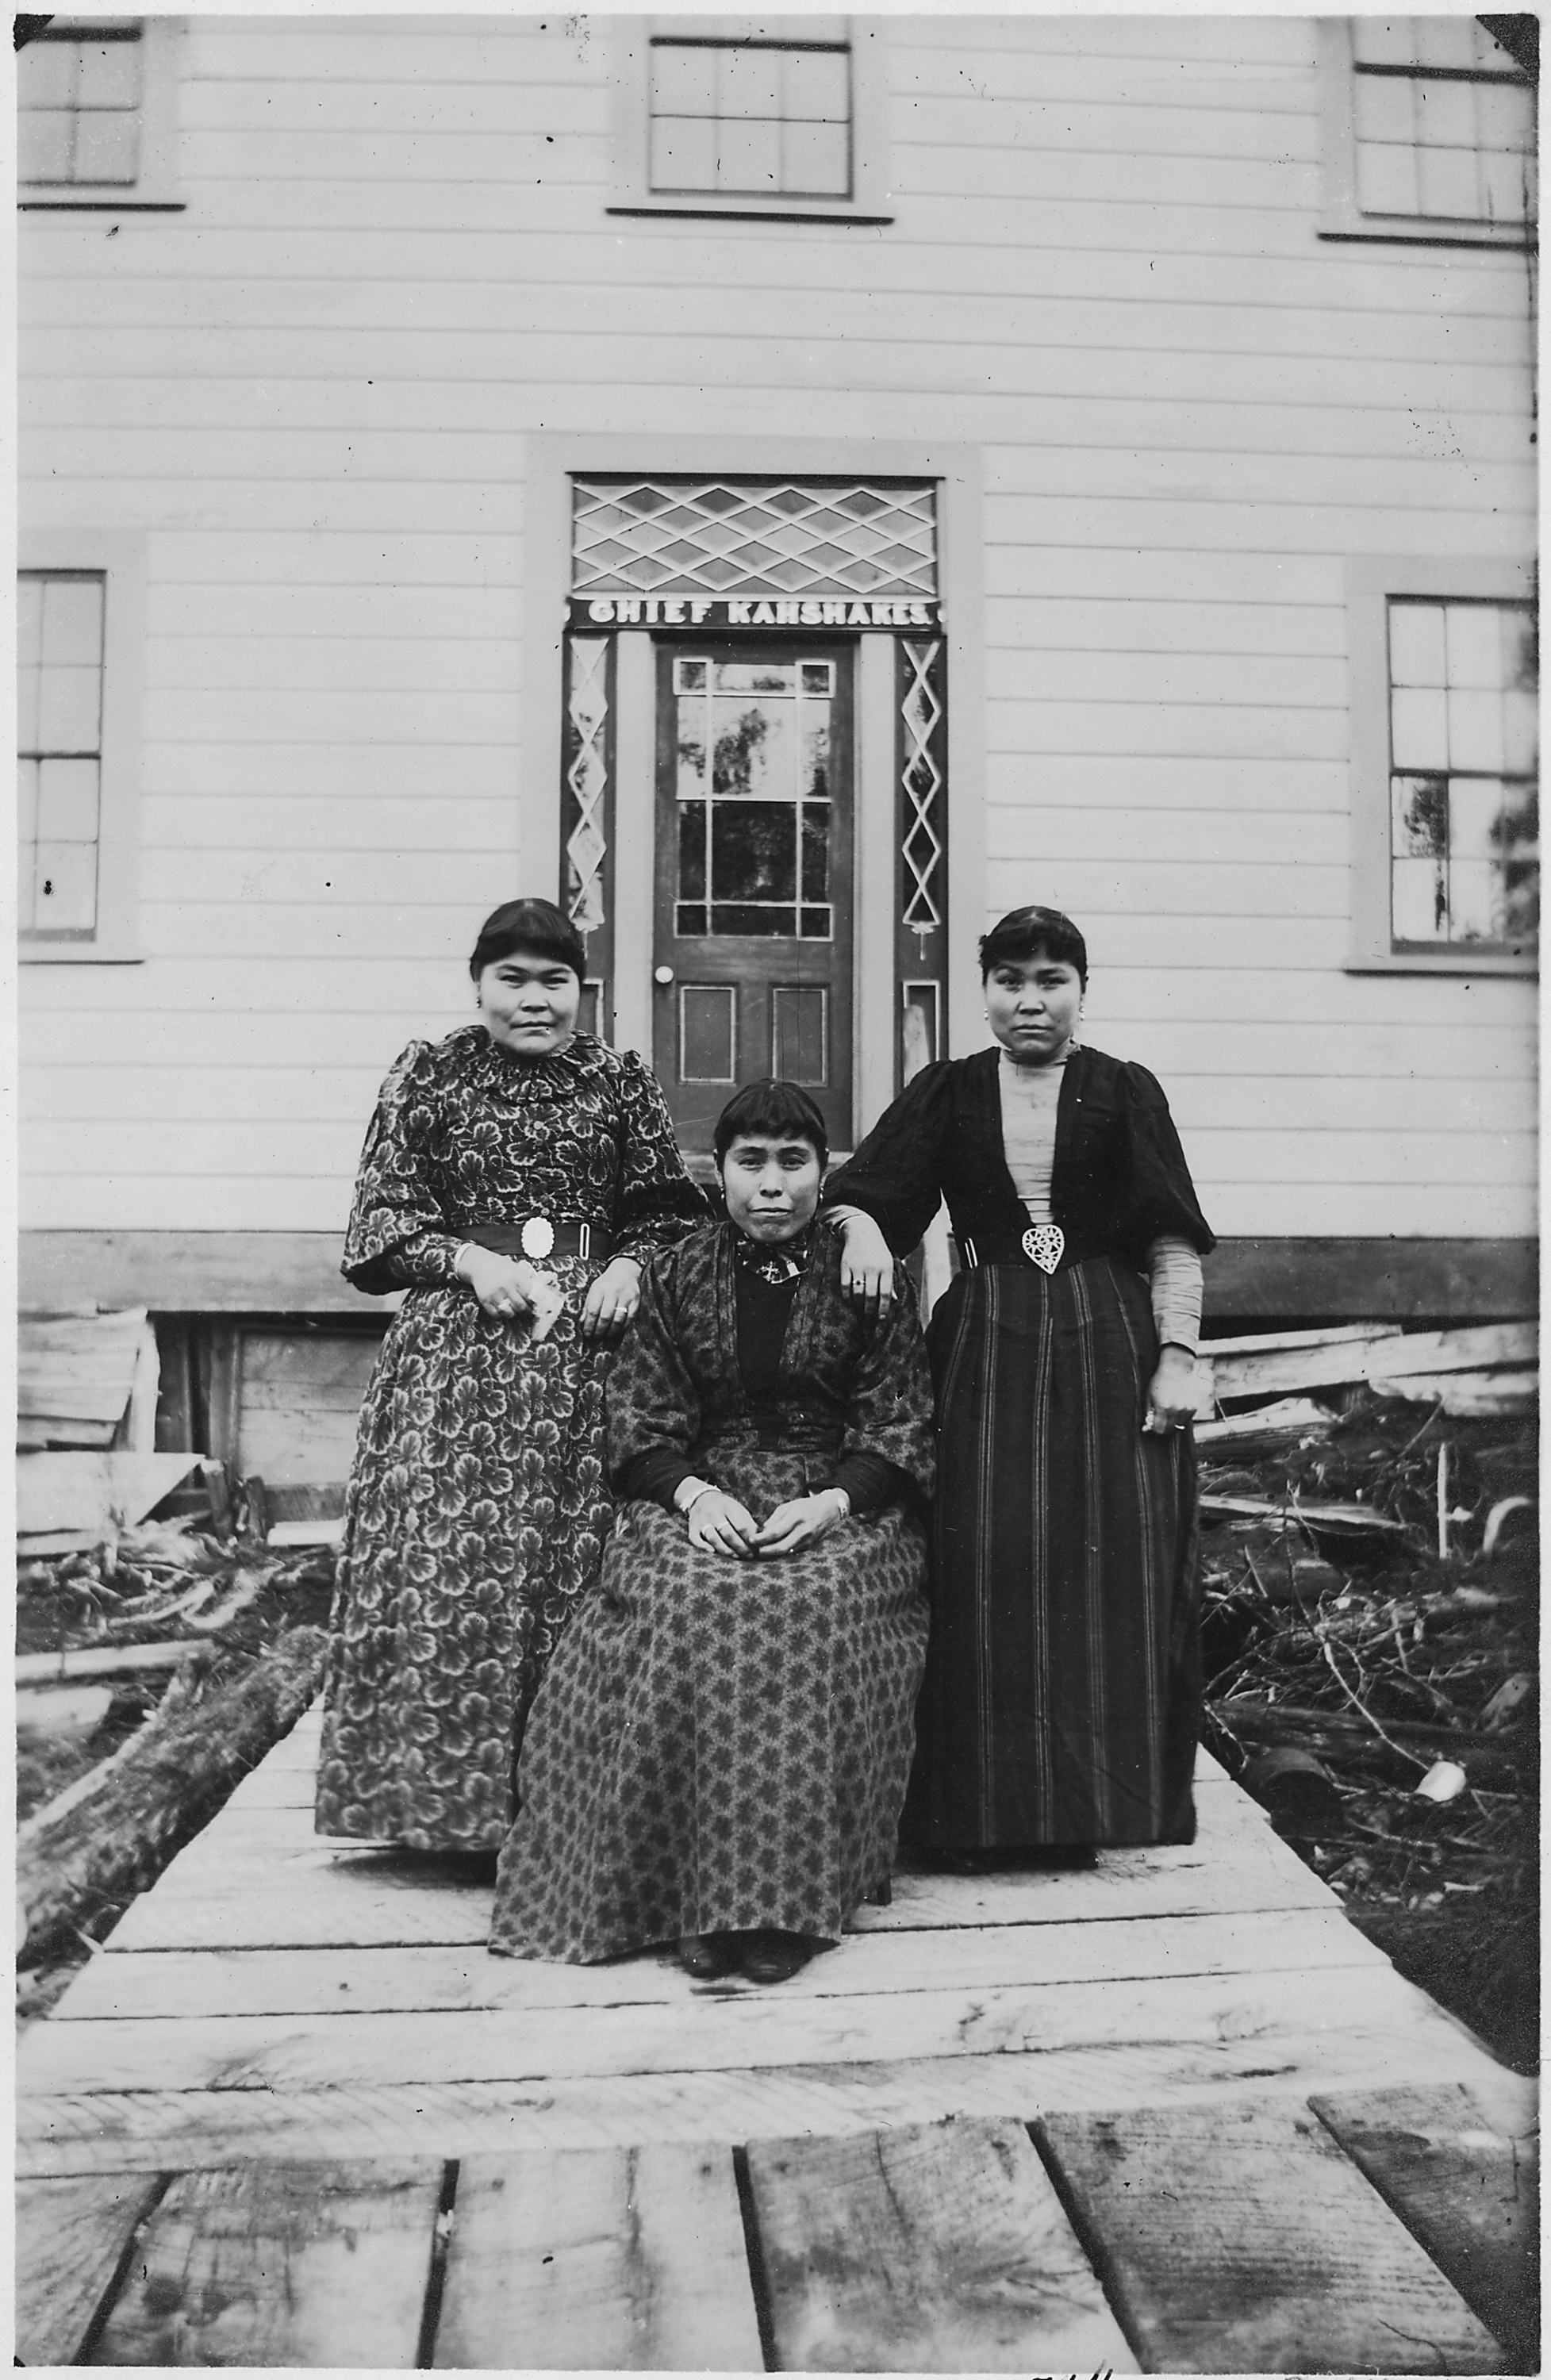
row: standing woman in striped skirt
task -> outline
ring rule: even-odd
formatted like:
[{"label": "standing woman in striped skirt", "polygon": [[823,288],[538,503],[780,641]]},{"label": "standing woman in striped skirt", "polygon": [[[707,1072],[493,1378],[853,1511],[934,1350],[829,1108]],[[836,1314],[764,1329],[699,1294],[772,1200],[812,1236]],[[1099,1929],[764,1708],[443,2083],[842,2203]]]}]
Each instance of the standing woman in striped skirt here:
[{"label": "standing woman in striped skirt", "polygon": [[939,1425],[930,1643],[917,1719],[916,1771],[908,1815],[918,1849],[931,1855],[1190,1841],[1194,1832],[1192,1778],[1200,1708],[1195,1467],[1190,1431],[1203,1255],[1213,1245],[1161,1088],[1146,1069],[1084,1046],[1077,1038],[1087,970],[1083,935],[1060,911],[1028,906],[1006,916],[980,945],[988,1021],[999,1047],[924,1069],[825,1187],[825,1204],[846,1234],[841,1286],[873,1308],[891,1294],[893,1257],[914,1247],[945,1197],[963,1261],[927,1330]]}]

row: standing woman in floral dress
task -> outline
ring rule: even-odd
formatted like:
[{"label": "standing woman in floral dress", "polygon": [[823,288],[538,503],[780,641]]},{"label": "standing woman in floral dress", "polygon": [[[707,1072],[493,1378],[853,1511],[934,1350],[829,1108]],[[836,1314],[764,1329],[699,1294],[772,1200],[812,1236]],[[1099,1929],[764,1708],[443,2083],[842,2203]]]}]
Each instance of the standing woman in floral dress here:
[{"label": "standing woman in floral dress", "polygon": [[319,1831],[432,1850],[494,1852],[515,1815],[513,1779],[526,1717],[551,1653],[597,1569],[612,1510],[601,1452],[606,1354],[636,1310],[642,1261],[704,1219],[705,1200],[687,1175],[661,1093],[644,1062],[576,1029],[585,950],[567,919],[548,901],[514,900],[486,919],[470,961],[479,1020],[437,1042],[411,1041],[386,1078],[363,1151],[342,1269],[366,1293],[408,1291],[387,1335],[361,1412],[333,1621],[315,1819]]}]

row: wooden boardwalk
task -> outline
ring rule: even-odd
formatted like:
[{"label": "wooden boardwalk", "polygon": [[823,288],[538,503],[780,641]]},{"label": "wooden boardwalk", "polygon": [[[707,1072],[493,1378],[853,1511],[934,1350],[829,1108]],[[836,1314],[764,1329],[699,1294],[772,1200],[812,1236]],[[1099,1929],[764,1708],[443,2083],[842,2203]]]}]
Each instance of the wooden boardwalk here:
[{"label": "wooden boardwalk", "polygon": [[[491,1894],[430,1860],[316,1840],[309,1827],[317,1718],[304,1719],[141,1900],[22,2048],[18,2074],[21,2356],[138,2362],[748,2369],[1486,2370],[1517,2368],[1483,2325],[1522,2263],[1502,2250],[1503,2208],[1521,2210],[1533,2094],[1370,1947],[1251,1803],[1204,1758],[1193,1848],[1103,1854],[1091,1871],[897,1879],[894,1900],[785,1985],[695,1985],[665,1956],[588,1969],[494,1960],[483,1949]],[[1489,2217],[1462,2247],[1436,2205],[1438,2161],[1464,2159]],[[1430,2232],[1391,2138],[1435,2137]]]}]

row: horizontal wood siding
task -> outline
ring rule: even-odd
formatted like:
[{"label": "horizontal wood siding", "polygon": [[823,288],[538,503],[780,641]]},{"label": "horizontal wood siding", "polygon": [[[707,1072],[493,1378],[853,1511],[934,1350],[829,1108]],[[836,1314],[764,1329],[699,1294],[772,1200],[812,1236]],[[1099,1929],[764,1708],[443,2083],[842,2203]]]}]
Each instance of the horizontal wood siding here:
[{"label": "horizontal wood siding", "polygon": [[1376,552],[1464,558],[1530,551],[1535,508],[1526,267],[1511,253],[1323,244],[1314,20],[1290,18],[943,18],[887,25],[888,228],[614,218],[606,19],[194,17],[182,45],[182,215],[20,217],[22,518],[34,526],[147,531],[140,965],[23,969],[24,1223],[58,1230],[337,1231],[376,1082],[407,1037],[445,1032],[470,1013],[464,953],[482,910],[524,880],[516,800],[523,721],[526,440],[542,430],[969,441],[985,454],[987,907],[1054,901],[1084,923],[1094,964],[1087,1031],[1165,1078],[1213,1221],[1225,1235],[1510,1235],[1533,1230],[1533,998],[1521,982],[1347,975],[1350,860],[1344,559]]}]

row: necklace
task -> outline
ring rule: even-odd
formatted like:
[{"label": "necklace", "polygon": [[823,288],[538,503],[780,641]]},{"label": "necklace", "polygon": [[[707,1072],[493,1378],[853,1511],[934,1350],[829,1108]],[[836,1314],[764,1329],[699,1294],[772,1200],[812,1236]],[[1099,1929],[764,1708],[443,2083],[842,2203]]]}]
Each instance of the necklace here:
[{"label": "necklace", "polygon": [[806,1270],[812,1245],[811,1226],[791,1242],[759,1245],[740,1231],[734,1244],[738,1263],[774,1288],[802,1276]]}]

